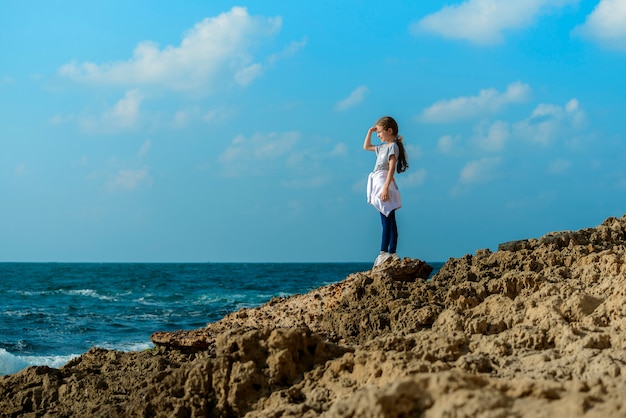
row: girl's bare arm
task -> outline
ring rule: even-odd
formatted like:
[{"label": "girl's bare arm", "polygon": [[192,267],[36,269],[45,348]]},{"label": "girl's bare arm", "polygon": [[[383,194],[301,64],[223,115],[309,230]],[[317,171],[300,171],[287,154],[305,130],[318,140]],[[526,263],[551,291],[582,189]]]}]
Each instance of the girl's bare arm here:
[{"label": "girl's bare arm", "polygon": [[376,128],[375,126],[369,128],[363,144],[363,149],[369,151],[375,151],[375,146],[371,144],[371,137],[372,133],[376,132]]},{"label": "girl's bare arm", "polygon": [[396,168],[397,160],[395,155],[391,155],[389,158],[389,167],[386,180],[381,194],[381,198],[383,201],[387,201],[389,196],[388,195],[388,189],[391,183],[394,179],[394,173]]}]

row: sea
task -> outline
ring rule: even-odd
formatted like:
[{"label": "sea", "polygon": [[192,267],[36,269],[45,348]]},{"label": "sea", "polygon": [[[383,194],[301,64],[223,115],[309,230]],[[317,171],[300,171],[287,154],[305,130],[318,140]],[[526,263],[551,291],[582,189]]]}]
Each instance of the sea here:
[{"label": "sea", "polygon": [[[372,263],[16,263],[0,263],[0,375],[13,374],[29,366],[44,365],[57,368],[94,347],[124,351],[140,351],[154,347],[149,338],[156,331],[190,330],[203,327],[239,309],[259,306],[273,298],[305,293],[316,288],[341,281],[350,274],[371,269]],[[443,263],[430,263],[436,271]]]}]

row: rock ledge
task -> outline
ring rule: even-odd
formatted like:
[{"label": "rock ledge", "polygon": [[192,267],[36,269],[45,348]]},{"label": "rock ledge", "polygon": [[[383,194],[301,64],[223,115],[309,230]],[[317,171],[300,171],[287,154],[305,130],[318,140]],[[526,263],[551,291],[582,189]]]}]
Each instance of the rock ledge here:
[{"label": "rock ledge", "polygon": [[478,250],[476,254],[450,260],[428,281],[432,268],[421,260],[407,259],[348,276],[345,280],[301,295],[275,299],[255,309],[243,309],[201,329],[152,335],[157,348],[133,354],[93,349],[59,369],[32,367],[13,375],[0,377],[0,417],[87,416],[125,417],[129,416],[366,417],[428,416],[595,417],[626,416],[626,236],[626,218],[609,218],[596,228],[551,233],[544,236],[501,244],[497,252]]}]

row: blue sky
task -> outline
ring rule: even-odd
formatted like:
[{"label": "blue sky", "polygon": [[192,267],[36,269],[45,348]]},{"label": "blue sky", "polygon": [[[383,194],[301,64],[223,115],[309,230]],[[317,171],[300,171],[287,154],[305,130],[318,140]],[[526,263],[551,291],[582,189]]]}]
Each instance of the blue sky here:
[{"label": "blue sky", "polygon": [[593,227],[609,216],[622,216],[626,202],[626,129],[623,122],[626,94],[626,0],[581,0],[355,1],[118,1],[4,1],[0,18],[0,142],[0,208],[0,261],[228,262],[373,261],[378,252],[381,228],[378,213],[365,202],[366,177],[374,164],[374,155],[361,149],[367,128],[381,115],[396,117],[408,151],[410,169],[397,177],[404,205],[397,215],[400,232],[398,255],[439,262],[512,240],[537,237],[551,231]]}]

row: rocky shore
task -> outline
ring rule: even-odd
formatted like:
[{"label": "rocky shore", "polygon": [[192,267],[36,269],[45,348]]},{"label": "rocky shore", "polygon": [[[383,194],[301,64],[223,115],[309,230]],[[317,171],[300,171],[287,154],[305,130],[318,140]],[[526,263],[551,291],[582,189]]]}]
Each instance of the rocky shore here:
[{"label": "rocky shore", "polygon": [[474,254],[450,260],[428,281],[432,268],[423,261],[409,258],[348,276],[345,280],[302,295],[274,299],[259,308],[239,310],[201,329],[169,333],[157,332],[151,337],[157,348],[141,352],[125,353],[94,348],[59,369],[31,367],[13,375],[0,377],[0,416],[167,417],[318,417],[626,417],[626,217],[607,219],[595,228],[551,233],[542,237],[501,244],[496,252],[480,249]]}]

